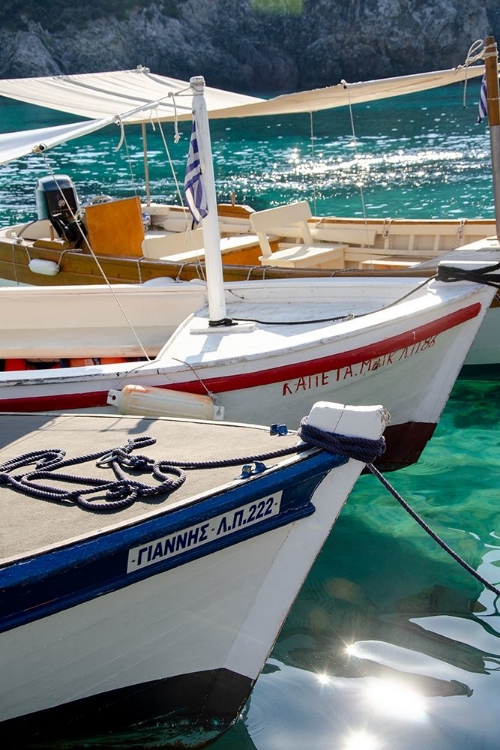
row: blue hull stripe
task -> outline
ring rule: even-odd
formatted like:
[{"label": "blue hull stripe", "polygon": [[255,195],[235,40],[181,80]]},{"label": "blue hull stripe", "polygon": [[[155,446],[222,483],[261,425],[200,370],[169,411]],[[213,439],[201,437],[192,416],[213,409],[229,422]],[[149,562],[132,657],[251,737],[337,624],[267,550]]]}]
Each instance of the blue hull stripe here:
[{"label": "blue hull stripe", "polygon": [[[0,632],[5,631],[61,611],[171,569],[312,514],[315,509],[310,499],[319,483],[329,470],[346,462],[344,458],[325,453],[318,453],[277,471],[257,476],[222,494],[213,496],[179,509],[166,510],[163,514],[130,526],[106,532],[92,538],[17,561],[0,570]],[[239,523],[227,524],[222,534],[201,545],[189,544],[184,533],[185,547],[172,556],[159,554],[158,561],[127,572],[130,549],[142,547],[153,550],[157,541],[203,524],[226,513],[229,519],[237,519]],[[279,511],[254,523],[246,523],[241,509],[282,491]]]}]

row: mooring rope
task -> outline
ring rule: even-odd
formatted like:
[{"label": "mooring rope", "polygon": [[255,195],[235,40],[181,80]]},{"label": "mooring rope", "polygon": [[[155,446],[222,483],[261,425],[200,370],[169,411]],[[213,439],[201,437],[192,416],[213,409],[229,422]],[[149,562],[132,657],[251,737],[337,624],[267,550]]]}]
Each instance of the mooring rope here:
[{"label": "mooring rope", "polygon": [[[385,451],[385,442],[380,441],[366,440],[359,438],[350,438],[325,432],[314,427],[308,426],[306,417],[302,422],[298,434],[309,443],[328,451],[340,453],[365,462],[368,470],[374,475],[406,511],[439,546],[477,580],[496,595],[500,597],[500,589],[492,584],[473,568],[439,537],[411,507],[373,464],[373,460]],[[369,459],[370,453],[374,458]]]},{"label": "mooring rope", "polygon": [[437,275],[437,279],[444,282],[469,281],[494,287],[500,289],[500,274],[492,273],[500,269],[500,262],[487,267],[478,269],[468,270],[456,267],[441,265],[438,266]]},{"label": "mooring rope", "polygon": [[500,597],[500,589],[488,581],[473,568],[439,537],[411,507],[378,470],[373,464],[367,462],[367,467],[372,474],[379,479],[382,484],[405,510],[438,545],[476,579],[496,595]]}]

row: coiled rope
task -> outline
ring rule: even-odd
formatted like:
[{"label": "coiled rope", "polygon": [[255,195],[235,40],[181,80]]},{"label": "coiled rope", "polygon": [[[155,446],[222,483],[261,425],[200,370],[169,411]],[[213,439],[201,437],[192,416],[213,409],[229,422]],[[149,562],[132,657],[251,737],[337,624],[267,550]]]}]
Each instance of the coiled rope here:
[{"label": "coiled rope", "polygon": [[[156,461],[142,454],[131,455],[133,451],[156,443],[155,438],[146,436],[129,439],[127,445],[68,459],[62,449],[49,449],[30,452],[0,464],[0,484],[7,485],[22,493],[56,503],[75,505],[83,509],[98,512],[119,510],[129,507],[139,498],[150,498],[172,493],[182,485],[186,478],[185,469],[213,469],[261,462],[303,452],[315,447],[365,462],[374,460],[385,451],[385,439],[373,441],[325,433],[309,426],[305,417],[298,432],[302,442],[294,446],[260,454],[206,461]],[[114,480],[71,474],[60,470],[92,461],[100,468],[109,467],[114,473]],[[126,474],[125,470],[146,473],[156,480],[156,484],[147,484]],[[47,479],[79,486],[73,490],[42,483]],[[16,473],[20,469],[35,464],[35,468],[21,473]],[[90,498],[93,493],[98,493],[98,498]]]}]

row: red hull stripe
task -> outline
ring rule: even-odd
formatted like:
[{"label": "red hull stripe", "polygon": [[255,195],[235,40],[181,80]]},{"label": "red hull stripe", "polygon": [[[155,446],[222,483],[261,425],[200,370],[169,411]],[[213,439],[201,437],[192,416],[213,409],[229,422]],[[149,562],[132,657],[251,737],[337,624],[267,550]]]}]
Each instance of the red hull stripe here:
[{"label": "red hull stripe", "polygon": [[[476,303],[436,320],[379,342],[337,354],[312,360],[301,361],[279,367],[222,377],[203,379],[204,384],[211,391],[217,393],[251,388],[313,375],[350,366],[395,352],[442,333],[476,317],[481,312],[481,303]],[[78,393],[0,400],[0,411],[13,412],[42,411],[85,408],[106,405],[108,390],[85,393]],[[200,382],[195,381],[157,386],[192,393],[207,393]]]}]

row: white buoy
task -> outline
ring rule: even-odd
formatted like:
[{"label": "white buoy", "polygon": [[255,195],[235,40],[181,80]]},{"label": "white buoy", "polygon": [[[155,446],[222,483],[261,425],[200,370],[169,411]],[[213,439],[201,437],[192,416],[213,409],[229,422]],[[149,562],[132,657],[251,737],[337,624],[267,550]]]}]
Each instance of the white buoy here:
[{"label": "white buoy", "polygon": [[31,259],[29,262],[29,269],[34,273],[50,276],[54,276],[57,275],[60,269],[59,264],[53,261],[41,259]]},{"label": "white buoy", "polygon": [[152,417],[159,416],[209,420],[221,420],[224,416],[224,407],[215,404],[209,396],[176,391],[162,388],[146,387],[138,385],[127,385],[121,391],[113,390],[108,391],[107,403],[118,408],[121,414]]},{"label": "white buoy", "polygon": [[361,435],[365,438],[378,440],[384,428],[390,421],[390,414],[382,405],[364,406],[353,406],[321,401],[315,403],[311,409],[308,419],[308,424],[323,431],[330,432],[352,437],[357,437]]}]

